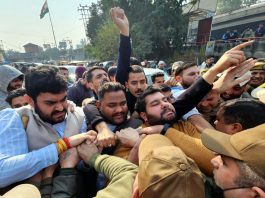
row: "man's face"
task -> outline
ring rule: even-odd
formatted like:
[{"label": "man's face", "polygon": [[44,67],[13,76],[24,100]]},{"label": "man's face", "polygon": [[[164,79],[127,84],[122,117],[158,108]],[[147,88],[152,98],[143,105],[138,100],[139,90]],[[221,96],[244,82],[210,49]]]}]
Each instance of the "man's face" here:
[{"label": "man's face", "polygon": [[197,66],[193,66],[193,67],[188,68],[182,72],[180,81],[181,85],[185,88],[187,88],[192,85],[199,76],[200,74],[199,68]]},{"label": "man's face", "polygon": [[34,107],[35,111],[44,122],[47,122],[51,124],[54,124],[62,122],[65,118],[67,111],[68,103],[67,105],[67,100],[66,96],[68,92],[64,91],[58,94],[46,93],[41,93],[37,96],[36,101],[33,102],[32,106]]},{"label": "man's face", "polygon": [[237,85],[227,90],[223,93],[222,92],[221,97],[225,100],[229,100],[237,98],[241,98],[240,97],[244,92],[246,88],[246,86],[242,86],[242,87],[239,85]]},{"label": "man's face", "polygon": [[128,109],[126,99],[124,92],[120,90],[121,91],[113,92],[108,92],[104,94],[104,98],[99,101],[99,108],[101,112],[106,119],[113,124],[118,125],[123,123],[127,119]]},{"label": "man's face", "polygon": [[59,72],[61,75],[65,76],[66,79],[70,78],[69,77],[69,71],[64,69],[60,69]]},{"label": "man's face", "polygon": [[95,69],[97,70],[92,71],[92,82],[89,82],[90,85],[92,90],[97,93],[98,90],[100,86],[104,84],[105,83],[110,81],[108,75],[106,71],[99,69]]},{"label": "man's face", "polygon": [[24,96],[19,96],[14,98],[13,98],[11,102],[11,107],[14,108],[18,108],[24,106],[28,104]]},{"label": "man's face", "polygon": [[142,73],[129,73],[128,80],[129,81],[125,83],[126,87],[130,92],[133,96],[138,97],[141,95],[146,88],[147,86],[146,79],[144,73],[140,72]]},{"label": "man's face", "polygon": [[160,85],[164,83],[164,76],[159,76],[155,78],[155,82],[152,84],[156,85]]},{"label": "man's face", "polygon": [[167,99],[169,103],[170,101],[171,105],[175,100],[175,99],[171,91],[166,91],[168,92],[163,92],[163,94]]},{"label": "man's face", "polygon": [[212,57],[208,59],[207,58],[206,62],[208,65],[212,65],[213,64],[215,60],[214,57]]},{"label": "man's face", "polygon": [[163,69],[166,65],[164,63],[160,63],[159,65],[158,63],[158,68],[163,70]]},{"label": "man's face", "polygon": [[[240,174],[239,168],[237,164],[235,159],[221,155],[217,156],[211,160],[211,162],[214,168],[213,172],[214,176],[214,179],[217,185],[222,189],[236,188],[239,187],[234,181],[238,178],[239,178]],[[243,188],[239,188],[232,190],[224,191],[224,197],[228,198],[241,197],[245,197],[247,196],[241,193],[243,193],[245,189]]]},{"label": "man's face", "polygon": [[265,71],[263,70],[253,70],[252,72],[251,70],[251,75],[252,75],[250,80],[248,84],[249,84],[254,87],[257,87],[263,83],[265,79]]},{"label": "man's face", "polygon": [[217,130],[231,135],[235,133],[233,130],[233,128],[232,124],[226,124],[224,120],[224,109],[222,108],[221,107],[217,113],[216,120],[214,123],[215,125],[215,129]]},{"label": "man's face", "polygon": [[217,93],[211,92],[204,98],[203,98],[197,106],[198,110],[203,113],[207,113],[211,112],[214,108],[218,106],[220,98],[220,95]]},{"label": "man's face", "polygon": [[145,98],[146,104],[146,111],[144,114],[142,111],[141,115],[144,120],[150,125],[152,126],[153,125],[165,124],[166,123],[171,122],[175,119],[176,115],[176,112],[173,106],[162,93],[159,92],[149,95]]},{"label": "man's face", "polygon": [[18,78],[13,79],[9,84],[8,87],[8,91],[10,91],[21,88],[23,83],[23,81]]}]

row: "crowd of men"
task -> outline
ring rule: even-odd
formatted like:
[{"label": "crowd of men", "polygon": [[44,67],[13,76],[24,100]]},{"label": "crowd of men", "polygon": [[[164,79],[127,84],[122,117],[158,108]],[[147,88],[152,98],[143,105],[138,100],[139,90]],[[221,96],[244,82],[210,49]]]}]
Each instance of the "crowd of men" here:
[{"label": "crowd of men", "polygon": [[265,146],[265,96],[264,91],[265,71],[265,61],[246,57],[242,49],[252,44],[252,41],[243,43],[229,50],[215,63],[214,57],[206,57],[203,70],[197,64],[179,61],[172,65],[171,78],[166,81],[163,71],[152,75],[152,85],[148,85],[142,65],[134,65],[130,60],[131,48],[128,18],[120,7],[110,9],[111,18],[120,33],[119,53],[117,67],[111,67],[108,72],[99,66],[76,68],[76,82],[71,82],[67,69],[50,66],[44,66],[31,69],[25,75],[13,67],[6,65],[0,66],[0,143],[0,194],[4,197],[44,197],[59,198],[74,197],[121,198],[132,197],[163,198],[176,197],[183,198],[240,197],[244,198],[257,197],[265,197],[265,160],[263,153]]},{"label": "crowd of men", "polygon": [[232,31],[228,29],[222,36],[222,40],[229,41],[227,40],[234,41],[239,38],[244,39],[249,39],[254,38],[256,37],[257,39],[261,38],[265,36],[265,28],[263,23],[260,23],[255,31],[254,31],[248,26],[244,29],[242,33],[239,33],[236,28]]}]

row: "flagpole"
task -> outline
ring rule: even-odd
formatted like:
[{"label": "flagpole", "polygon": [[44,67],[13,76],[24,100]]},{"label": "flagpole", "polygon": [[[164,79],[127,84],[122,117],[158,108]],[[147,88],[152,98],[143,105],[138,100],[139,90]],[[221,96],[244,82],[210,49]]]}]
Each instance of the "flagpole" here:
[{"label": "flagpole", "polygon": [[49,17],[52,29],[54,40],[56,48],[58,48],[57,45],[57,44],[56,40],[53,26],[50,13],[50,9],[49,11]]}]

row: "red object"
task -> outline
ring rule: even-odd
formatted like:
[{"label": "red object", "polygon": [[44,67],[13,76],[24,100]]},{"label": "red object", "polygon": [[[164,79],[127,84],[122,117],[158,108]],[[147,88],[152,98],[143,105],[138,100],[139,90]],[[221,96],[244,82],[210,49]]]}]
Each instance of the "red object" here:
[{"label": "red object", "polygon": [[68,138],[63,138],[63,140],[67,146],[67,149],[73,148],[72,147],[70,143]]}]

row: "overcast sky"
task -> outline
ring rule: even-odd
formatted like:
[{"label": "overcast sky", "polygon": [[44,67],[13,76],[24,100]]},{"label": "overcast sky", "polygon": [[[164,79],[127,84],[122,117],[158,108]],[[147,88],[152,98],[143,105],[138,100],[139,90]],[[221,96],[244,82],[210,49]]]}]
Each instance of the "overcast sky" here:
[{"label": "overcast sky", "polygon": [[[23,46],[29,42],[43,46],[43,43],[54,43],[48,12],[43,19],[40,19],[40,12],[45,0],[0,0],[0,45],[2,41],[5,50],[12,49],[23,52],[24,50]],[[89,5],[93,2],[97,2],[97,0],[48,0],[48,4],[54,28],[57,44],[64,39],[68,39],[73,41],[74,48],[79,43],[82,38],[85,38],[85,31],[80,13],[78,11],[79,4],[84,5]]]}]

